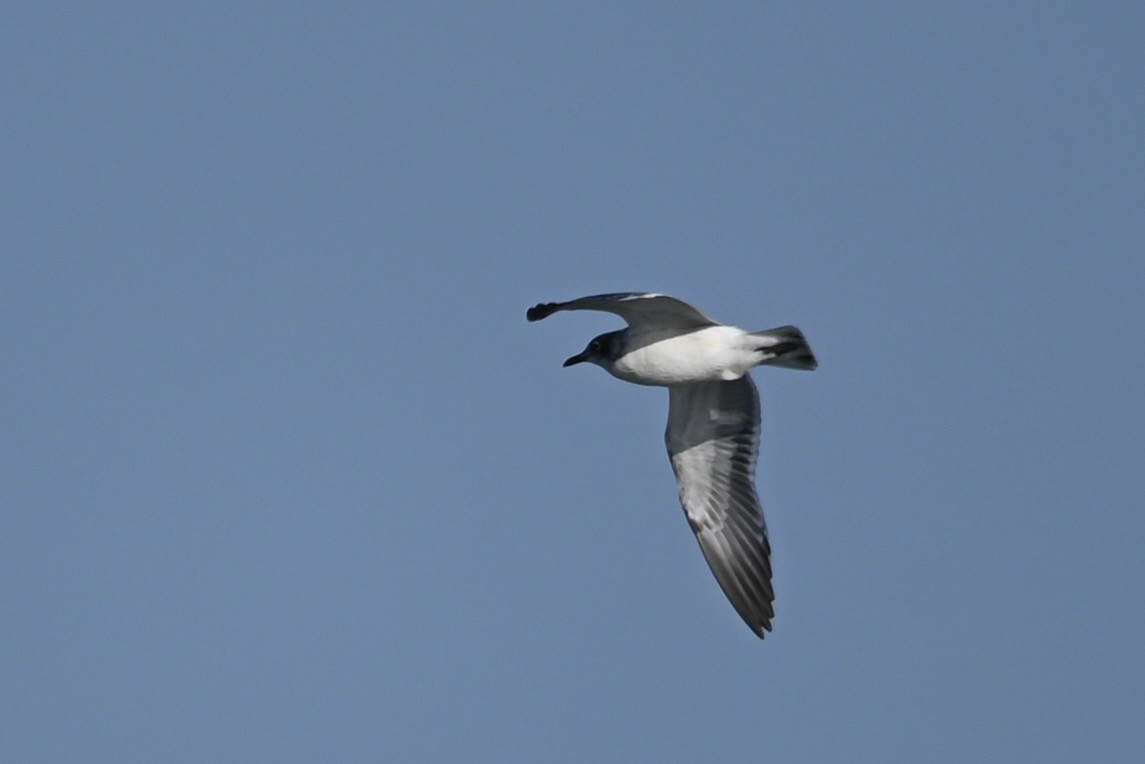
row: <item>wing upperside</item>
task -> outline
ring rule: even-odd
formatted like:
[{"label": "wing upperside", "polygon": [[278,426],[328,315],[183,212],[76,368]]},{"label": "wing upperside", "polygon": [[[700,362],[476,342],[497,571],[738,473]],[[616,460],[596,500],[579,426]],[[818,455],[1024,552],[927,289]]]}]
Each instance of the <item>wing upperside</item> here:
[{"label": "wing upperside", "polygon": [[557,312],[567,310],[594,310],[612,313],[621,316],[631,327],[647,323],[655,323],[661,327],[691,330],[717,324],[692,306],[676,298],[657,293],[626,292],[588,296],[565,302],[540,303],[528,309],[526,316],[528,321],[539,321]]}]

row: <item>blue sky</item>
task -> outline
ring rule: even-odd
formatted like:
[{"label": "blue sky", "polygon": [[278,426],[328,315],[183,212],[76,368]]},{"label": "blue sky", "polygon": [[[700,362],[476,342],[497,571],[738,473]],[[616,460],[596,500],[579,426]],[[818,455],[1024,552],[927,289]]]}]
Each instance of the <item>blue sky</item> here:
[{"label": "blue sky", "polygon": [[[3,188],[0,279],[1,755],[7,761],[755,760],[800,761],[1128,760],[1144,747],[1143,364],[1135,342],[1143,323],[1142,9],[1134,3],[966,3],[945,7],[904,4],[370,3],[8,4],[0,14]],[[708,573],[679,507],[662,440],[667,394],[559,363],[617,320],[604,314],[569,314],[527,325],[523,311],[534,302],[629,289],[677,294],[720,320],[755,330],[792,322],[804,329],[822,364],[816,373],[759,370],[765,425],[758,480],[774,547],[776,630],[762,643],[744,627]]]}]

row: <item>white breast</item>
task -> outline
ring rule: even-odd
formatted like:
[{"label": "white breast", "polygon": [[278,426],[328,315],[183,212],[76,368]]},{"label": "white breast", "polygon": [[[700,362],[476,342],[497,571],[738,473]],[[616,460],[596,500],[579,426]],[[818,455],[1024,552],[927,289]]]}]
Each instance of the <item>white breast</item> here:
[{"label": "white breast", "polygon": [[754,365],[759,356],[746,347],[742,339],[746,333],[736,327],[716,326],[685,334],[650,333],[631,335],[627,338],[628,351],[614,362],[611,373],[621,379],[639,384],[665,386],[691,382],[739,379]]}]

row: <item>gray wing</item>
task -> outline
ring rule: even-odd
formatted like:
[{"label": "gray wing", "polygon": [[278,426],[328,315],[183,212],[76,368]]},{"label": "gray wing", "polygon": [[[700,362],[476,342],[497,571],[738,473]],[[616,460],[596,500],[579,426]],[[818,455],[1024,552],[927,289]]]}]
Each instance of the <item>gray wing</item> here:
[{"label": "gray wing", "polygon": [[748,375],[730,382],[713,381],[671,387],[668,425],[665,438],[685,514],[696,535],[705,558],[723,590],[743,620],[761,639],[771,628],[774,594],[771,582],[770,549],[765,523],[753,480],[758,449],[760,414],[758,392]]},{"label": "gray wing", "polygon": [[539,321],[558,311],[567,310],[595,310],[613,313],[620,316],[631,326],[638,329],[645,325],[652,325],[657,328],[678,329],[682,331],[690,331],[718,324],[687,303],[669,296],[653,293],[612,293],[585,297],[566,302],[541,303],[527,310],[527,321]]}]

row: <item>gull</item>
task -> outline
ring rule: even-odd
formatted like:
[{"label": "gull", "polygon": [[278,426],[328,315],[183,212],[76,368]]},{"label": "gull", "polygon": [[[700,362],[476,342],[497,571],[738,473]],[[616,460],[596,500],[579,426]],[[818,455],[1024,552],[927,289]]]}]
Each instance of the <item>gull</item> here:
[{"label": "gull", "polygon": [[664,294],[630,292],[589,296],[565,302],[541,303],[527,310],[527,321],[539,321],[559,311],[592,310],[613,313],[625,320],[628,328],[595,336],[583,351],[565,360],[565,368],[585,361],[599,366],[618,379],[643,385],[669,388],[669,412],[665,439],[683,510],[709,566],[726,596],[745,623],[761,640],[772,627],[774,596],[768,534],[754,482],[760,427],[759,395],[748,372],[760,364],[812,371],[818,364],[801,331],[792,325],[754,332],[717,323],[689,304]]}]

